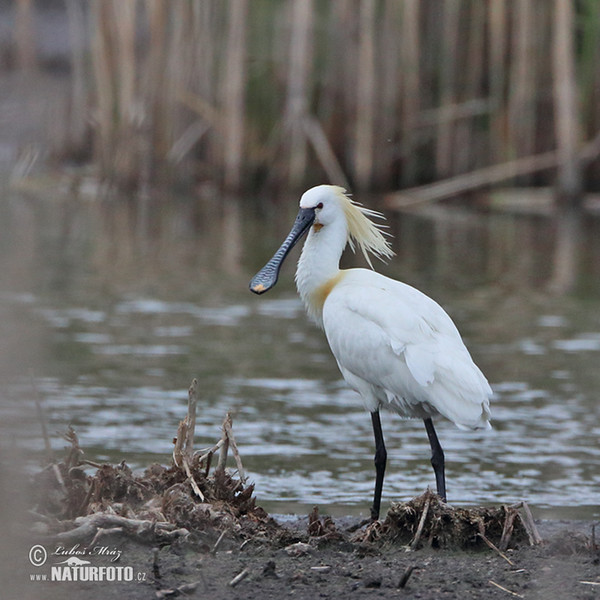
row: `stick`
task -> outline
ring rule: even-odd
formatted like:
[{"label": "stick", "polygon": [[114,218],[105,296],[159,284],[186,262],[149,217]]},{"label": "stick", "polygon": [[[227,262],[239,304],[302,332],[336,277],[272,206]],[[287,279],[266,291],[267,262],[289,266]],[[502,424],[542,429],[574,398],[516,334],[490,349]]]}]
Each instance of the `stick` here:
[{"label": "stick", "polygon": [[418,526],[417,531],[413,540],[410,545],[411,549],[416,549],[418,543],[420,539],[424,526],[427,515],[429,510],[431,499],[431,495],[428,495]]},{"label": "stick", "polygon": [[524,598],[524,596],[508,589],[493,581],[494,580],[489,580],[489,583],[513,596],[521,598]]},{"label": "stick", "polygon": [[398,584],[399,589],[400,588],[404,588],[408,582],[409,579],[412,573],[417,567],[414,565],[409,565],[411,566],[407,567],[402,576]]},{"label": "stick", "polygon": [[211,551],[211,554],[216,554],[217,550],[227,531],[228,530],[224,530],[220,535],[216,542],[215,543]]},{"label": "stick", "polygon": [[520,504],[525,514],[525,519],[521,514],[519,515],[528,535],[530,545],[540,545],[544,542],[540,535],[535,524],[532,514],[527,503],[524,501]]},{"label": "stick", "polygon": [[197,460],[197,463],[200,465],[203,461],[209,459],[224,443],[225,441],[222,437],[215,445],[204,454],[200,456]]},{"label": "stick", "polygon": [[246,568],[243,570],[230,581],[228,585],[231,587],[234,587],[239,583],[246,577],[248,576],[249,572],[250,571]]},{"label": "stick", "polygon": [[110,534],[119,533],[123,533],[123,527],[114,527],[110,528],[99,528],[93,538],[89,545],[90,547],[94,547],[97,543],[100,538]]},{"label": "stick", "polygon": [[514,527],[514,521],[518,513],[516,509],[509,507],[503,506],[506,512],[506,516],[503,528],[503,530],[499,546],[499,550],[507,550],[513,531]]},{"label": "stick", "polygon": [[193,451],[194,436],[195,432],[196,418],[197,396],[198,381],[194,378],[188,391],[188,403],[187,426],[185,445],[185,452],[189,455],[191,455]]},{"label": "stick", "polygon": [[[441,200],[462,193],[507,180],[519,176],[530,174],[539,171],[554,168],[558,165],[559,159],[557,151],[550,151],[543,153],[524,157],[503,163],[477,169],[468,173],[449,178],[436,182],[399,191],[386,196],[386,203],[389,208],[400,210],[406,207]],[[579,157],[585,164],[593,159],[600,151],[600,132],[580,149]]]},{"label": "stick", "polygon": [[234,437],[232,429],[232,421],[231,414],[228,412],[225,420],[223,426],[230,444],[238,470],[239,476],[242,483],[245,483],[246,478],[244,469],[242,463],[238,448]]},{"label": "stick", "polygon": [[186,419],[183,419],[178,426],[176,437],[174,441],[173,458],[175,465],[180,468],[182,467],[183,451],[183,447],[187,433],[187,424]]},{"label": "stick", "polygon": [[224,420],[222,428],[223,432],[222,436],[223,446],[219,454],[219,458],[217,468],[216,470],[220,472],[224,472],[226,464],[230,440],[226,429],[226,423],[231,420],[231,416],[228,412]]},{"label": "stick", "polygon": [[188,463],[187,455],[182,455],[183,467],[188,477],[191,486],[194,492],[204,503],[205,497],[203,494],[194,478]]},{"label": "stick", "polygon": [[478,534],[489,547],[496,552],[505,560],[512,566],[516,565],[496,546],[486,537],[483,531],[483,524],[481,521],[479,524],[480,530]]}]

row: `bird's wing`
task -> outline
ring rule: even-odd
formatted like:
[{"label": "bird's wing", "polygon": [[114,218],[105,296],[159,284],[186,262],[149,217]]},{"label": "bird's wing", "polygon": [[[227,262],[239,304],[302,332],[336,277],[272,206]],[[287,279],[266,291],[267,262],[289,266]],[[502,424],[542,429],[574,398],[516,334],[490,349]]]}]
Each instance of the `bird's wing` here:
[{"label": "bird's wing", "polygon": [[421,416],[423,407],[440,413],[461,426],[469,427],[486,426],[489,415],[489,398],[492,392],[486,379],[472,360],[452,320],[437,303],[411,286],[392,280],[371,271],[357,269],[350,272],[332,291],[325,302],[323,315],[325,331],[331,348],[342,371],[351,373],[379,389],[384,390],[391,403],[402,403],[402,413],[409,414],[414,406],[414,416]]}]

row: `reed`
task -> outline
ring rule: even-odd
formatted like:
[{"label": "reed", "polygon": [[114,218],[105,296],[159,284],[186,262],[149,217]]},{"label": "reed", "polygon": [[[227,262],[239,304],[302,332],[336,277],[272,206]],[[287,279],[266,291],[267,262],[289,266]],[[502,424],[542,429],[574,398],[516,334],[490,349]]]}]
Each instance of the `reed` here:
[{"label": "reed", "polygon": [[[286,0],[176,0],[110,0],[90,3],[91,19],[88,31],[92,70],[85,74],[81,60],[74,55],[73,117],[80,123],[73,130],[81,132],[82,115],[92,115],[94,158],[103,177],[120,187],[134,188],[165,181],[211,179],[234,191],[287,181],[290,187],[304,187],[327,178],[363,190],[411,187],[559,150],[568,129],[553,86],[559,65],[553,57],[553,25],[559,18],[576,39],[570,85],[582,141],[594,137],[600,127],[600,21],[596,0],[574,2],[566,18],[559,15],[559,4],[545,0],[446,0],[442,6],[435,0]],[[551,183],[553,172],[532,172],[518,176],[521,182]],[[22,15],[36,8],[26,0],[17,3]],[[67,3],[73,23],[81,20],[72,1]],[[19,52],[25,67],[32,53],[23,45]],[[597,158],[585,172],[594,176]],[[72,27],[72,36],[81,35],[80,28]],[[82,93],[81,79],[85,85],[92,93]],[[91,104],[82,108],[83,97]]]}]

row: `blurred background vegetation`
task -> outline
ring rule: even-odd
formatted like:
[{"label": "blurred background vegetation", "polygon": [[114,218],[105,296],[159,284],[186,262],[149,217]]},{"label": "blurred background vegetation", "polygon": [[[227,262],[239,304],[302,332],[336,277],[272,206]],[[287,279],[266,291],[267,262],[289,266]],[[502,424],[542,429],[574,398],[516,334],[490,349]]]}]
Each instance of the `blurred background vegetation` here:
[{"label": "blurred background vegetation", "polygon": [[[68,79],[69,89],[44,122],[49,156],[59,162],[92,165],[100,180],[127,192],[158,184],[191,186],[204,180],[235,191],[283,187],[295,189],[330,180],[360,190],[383,191],[403,189],[466,175],[441,193],[450,195],[503,181],[542,186],[556,181],[557,166],[562,167],[562,190],[569,195],[600,186],[597,133],[600,129],[600,11],[596,0],[216,0],[43,0],[5,0],[2,4],[2,62],[4,69]],[[425,196],[441,194],[425,188]]]}]

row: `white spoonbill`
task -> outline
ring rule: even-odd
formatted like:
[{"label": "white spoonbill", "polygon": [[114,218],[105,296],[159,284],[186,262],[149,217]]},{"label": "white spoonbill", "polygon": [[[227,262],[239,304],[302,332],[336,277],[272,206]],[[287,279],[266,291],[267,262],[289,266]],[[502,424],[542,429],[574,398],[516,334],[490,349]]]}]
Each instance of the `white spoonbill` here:
[{"label": "white spoonbill", "polygon": [[434,470],[438,495],[445,501],[446,494],[443,451],[435,431],[432,419],[442,415],[462,429],[490,428],[489,400],[492,391],[485,377],[473,361],[450,317],[435,301],[409,285],[386,277],[372,270],[360,268],[340,270],[339,260],[347,244],[360,249],[371,267],[370,254],[382,259],[394,256],[390,246],[380,229],[369,217],[383,217],[380,213],[370,210],[351,200],[339,186],[321,185],[304,192],[300,201],[300,210],[290,233],[273,257],[250,282],[250,290],[261,295],[276,284],[280,267],[292,247],[308,231],[296,272],[297,289],[310,317],[324,332],[345,381],[361,395],[366,408],[370,411],[375,439],[375,459],[376,478],[371,517],[373,521],[379,518],[382,489],[387,458],[379,412],[381,408],[389,408],[404,418],[423,418],[432,452],[431,462]]}]

